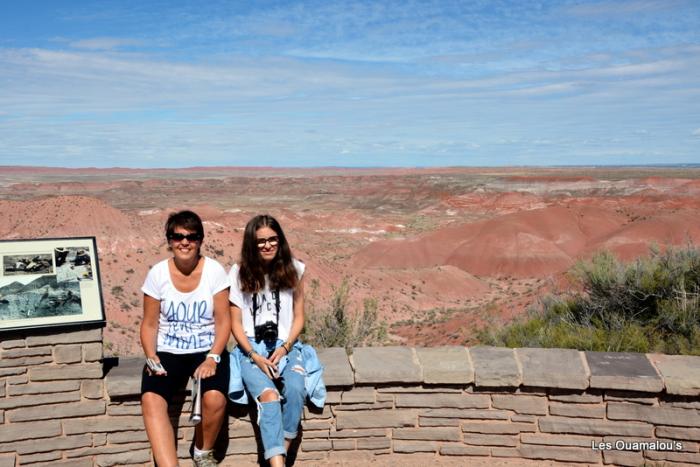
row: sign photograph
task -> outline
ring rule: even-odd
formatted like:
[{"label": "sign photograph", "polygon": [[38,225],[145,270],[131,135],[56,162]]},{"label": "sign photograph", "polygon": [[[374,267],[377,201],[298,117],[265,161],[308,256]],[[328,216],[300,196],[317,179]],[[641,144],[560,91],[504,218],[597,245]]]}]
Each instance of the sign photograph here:
[{"label": "sign photograph", "polygon": [[0,331],[27,328],[93,323],[105,321],[98,266],[95,237],[24,240],[0,240]]}]

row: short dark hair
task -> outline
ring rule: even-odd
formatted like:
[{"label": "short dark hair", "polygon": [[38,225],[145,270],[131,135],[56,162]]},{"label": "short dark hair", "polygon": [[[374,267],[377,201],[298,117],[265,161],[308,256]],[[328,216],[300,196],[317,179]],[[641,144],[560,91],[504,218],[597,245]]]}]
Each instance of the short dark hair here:
[{"label": "short dark hair", "polygon": [[204,237],[204,232],[202,220],[197,214],[189,210],[182,210],[182,211],[171,213],[168,218],[165,225],[165,230],[166,238],[170,239],[171,235],[173,234],[176,227],[180,227],[195,233],[203,239]]}]

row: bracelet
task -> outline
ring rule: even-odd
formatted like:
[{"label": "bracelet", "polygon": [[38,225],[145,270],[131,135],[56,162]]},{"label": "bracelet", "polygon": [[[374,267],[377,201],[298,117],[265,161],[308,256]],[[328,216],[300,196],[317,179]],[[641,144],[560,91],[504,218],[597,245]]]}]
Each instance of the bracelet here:
[{"label": "bracelet", "polygon": [[250,351],[246,353],[246,356],[252,364],[253,362],[254,364],[253,355],[257,353],[252,347]]}]

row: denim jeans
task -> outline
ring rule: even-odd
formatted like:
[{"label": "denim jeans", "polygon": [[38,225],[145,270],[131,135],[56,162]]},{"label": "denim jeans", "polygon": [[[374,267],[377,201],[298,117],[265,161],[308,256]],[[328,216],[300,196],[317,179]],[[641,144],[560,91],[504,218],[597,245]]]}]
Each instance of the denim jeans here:
[{"label": "denim jeans", "polygon": [[[297,436],[304,404],[305,394],[305,372],[300,350],[293,348],[287,357],[287,362],[282,370],[280,378],[274,382],[256,365],[250,362],[248,358],[240,351],[235,352],[240,360],[241,374],[245,388],[255,400],[258,410],[258,420],[264,451],[264,458],[268,459],[276,455],[286,455],[284,439],[293,439]],[[278,400],[269,402],[260,402],[260,396],[267,390],[273,390],[282,396]],[[282,344],[283,340],[279,340],[274,344],[266,348],[270,353]],[[255,347],[260,348],[258,343]]]}]

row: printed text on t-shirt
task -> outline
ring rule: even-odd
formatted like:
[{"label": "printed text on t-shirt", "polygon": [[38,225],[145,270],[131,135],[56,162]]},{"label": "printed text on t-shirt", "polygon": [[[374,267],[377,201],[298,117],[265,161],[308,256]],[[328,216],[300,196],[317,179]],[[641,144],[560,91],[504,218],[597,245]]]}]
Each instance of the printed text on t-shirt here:
[{"label": "printed text on t-shirt", "polygon": [[174,321],[185,322],[200,323],[207,313],[207,303],[204,299],[198,302],[190,303],[179,302],[177,305],[171,301],[167,309],[166,316],[167,321]]}]

